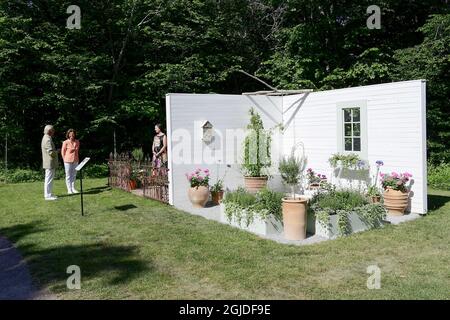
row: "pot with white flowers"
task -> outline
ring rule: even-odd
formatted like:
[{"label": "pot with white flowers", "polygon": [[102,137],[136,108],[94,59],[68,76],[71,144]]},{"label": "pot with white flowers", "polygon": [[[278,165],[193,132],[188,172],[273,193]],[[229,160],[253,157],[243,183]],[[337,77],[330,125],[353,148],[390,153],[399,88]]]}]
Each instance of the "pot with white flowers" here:
[{"label": "pot with white flowers", "polygon": [[395,216],[403,216],[408,204],[411,182],[410,183],[411,174],[407,172],[401,173],[392,172],[391,174],[380,174],[381,178],[381,183],[384,190],[383,197],[385,207],[388,211],[388,215]]},{"label": "pot with white flowers", "polygon": [[283,198],[282,203],[283,222],[284,228],[284,237],[289,240],[302,240],[306,238],[307,214],[307,202],[306,198],[300,196],[296,196],[295,191],[295,187],[300,184],[302,173],[304,169],[305,161],[305,157],[296,157],[293,151],[290,156],[281,159],[279,165],[279,171],[284,183],[290,186],[291,190],[291,195]]},{"label": "pot with white flowers", "polygon": [[194,208],[204,208],[209,198],[209,178],[210,174],[208,169],[202,169],[198,168],[197,170],[191,173],[186,174],[190,187],[188,191],[188,196]]}]

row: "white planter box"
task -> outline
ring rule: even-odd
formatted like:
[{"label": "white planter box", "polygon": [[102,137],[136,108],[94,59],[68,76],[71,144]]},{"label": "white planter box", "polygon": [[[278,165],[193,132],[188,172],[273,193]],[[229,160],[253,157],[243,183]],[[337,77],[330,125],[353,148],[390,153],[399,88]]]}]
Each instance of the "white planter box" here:
[{"label": "white planter box", "polygon": [[[339,236],[338,225],[337,223],[338,215],[333,215],[329,216],[328,228],[324,226],[316,220],[314,214],[309,214],[308,216],[307,229],[308,233],[315,234],[328,239],[334,239]],[[356,213],[350,213],[349,215],[350,233],[354,233],[368,230],[371,228],[365,224]],[[382,226],[382,221],[380,218],[379,225]]]},{"label": "white planter box", "polygon": [[233,218],[230,222],[225,213],[225,205],[221,203],[220,208],[220,220],[221,222],[246,231],[260,235],[266,236],[267,235],[279,234],[282,233],[283,229],[282,223],[277,220],[272,216],[265,220],[263,220],[259,217],[255,216],[252,222],[247,227],[245,219],[242,220],[240,224]]}]

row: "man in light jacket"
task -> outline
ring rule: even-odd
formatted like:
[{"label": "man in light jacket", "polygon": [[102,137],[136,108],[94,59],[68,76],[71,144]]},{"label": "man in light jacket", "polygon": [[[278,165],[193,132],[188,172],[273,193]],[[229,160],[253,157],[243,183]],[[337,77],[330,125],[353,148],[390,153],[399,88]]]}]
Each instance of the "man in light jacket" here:
[{"label": "man in light jacket", "polygon": [[55,176],[56,169],[58,166],[58,151],[55,146],[52,140],[55,131],[52,125],[47,125],[44,129],[44,135],[42,139],[41,145],[43,164],[43,168],[45,169],[45,173],[44,194],[45,200],[55,200],[58,198],[52,194],[53,184],[53,180]]}]

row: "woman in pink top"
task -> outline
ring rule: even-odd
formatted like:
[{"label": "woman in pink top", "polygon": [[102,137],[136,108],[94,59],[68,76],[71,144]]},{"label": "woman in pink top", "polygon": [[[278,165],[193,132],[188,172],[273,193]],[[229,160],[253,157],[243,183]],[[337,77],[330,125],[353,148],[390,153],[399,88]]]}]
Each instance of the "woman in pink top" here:
[{"label": "woman in pink top", "polygon": [[79,193],[75,189],[75,185],[76,173],[75,169],[79,162],[79,147],[80,143],[76,138],[76,133],[74,129],[69,129],[66,134],[67,139],[63,143],[61,151],[65,169],[66,177],[66,183],[68,194]]}]

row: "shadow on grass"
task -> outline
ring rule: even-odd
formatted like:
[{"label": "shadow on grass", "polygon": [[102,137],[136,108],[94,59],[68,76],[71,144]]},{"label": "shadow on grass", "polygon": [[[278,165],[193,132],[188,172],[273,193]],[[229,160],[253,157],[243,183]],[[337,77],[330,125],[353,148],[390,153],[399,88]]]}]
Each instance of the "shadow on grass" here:
[{"label": "shadow on grass", "polygon": [[126,211],[128,210],[137,208],[138,207],[132,204],[126,204],[128,205],[115,206],[114,209],[117,210],[122,211]]},{"label": "shadow on grass", "polygon": [[[110,191],[111,189],[112,188],[108,186],[105,186],[101,187],[91,188],[87,190],[82,191],[84,195],[92,195],[99,194],[106,191]],[[71,197],[80,196],[80,193],[75,193],[77,194],[68,194],[58,195],[59,198]]]},{"label": "shadow on grass", "polygon": [[438,195],[428,194],[428,209],[431,210],[436,210],[444,206],[448,203],[450,202],[450,197],[446,196]]},{"label": "shadow on grass", "polygon": [[[14,243],[30,267],[36,287],[40,289],[54,284],[57,290],[67,290],[66,282],[70,274],[66,273],[68,267],[72,265],[80,266],[82,281],[86,280],[102,278],[101,282],[111,285],[127,283],[138,277],[145,272],[156,272],[152,261],[148,259],[144,260],[140,259],[138,246],[113,245],[102,243],[71,244],[39,245],[35,243],[20,243],[21,239],[31,234],[41,232],[43,237],[51,237],[55,235],[44,234],[48,229],[40,227],[41,222],[37,221],[32,223],[22,224],[0,229],[0,234]],[[57,239],[57,243],[62,243],[61,239]]]}]

